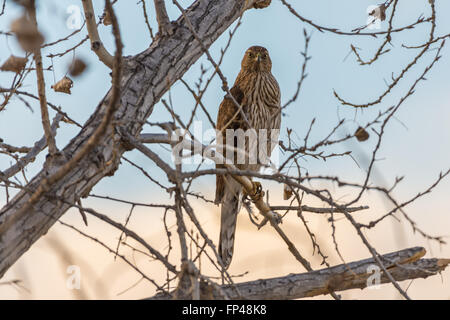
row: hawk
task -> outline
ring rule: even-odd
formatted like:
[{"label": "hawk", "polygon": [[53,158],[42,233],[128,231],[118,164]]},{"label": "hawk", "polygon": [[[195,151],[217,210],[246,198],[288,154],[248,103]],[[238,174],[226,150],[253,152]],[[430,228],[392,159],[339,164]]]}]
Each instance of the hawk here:
[{"label": "hawk", "polygon": [[[261,167],[267,163],[273,149],[277,145],[281,120],[280,93],[279,85],[271,72],[272,64],[269,54],[266,48],[259,46],[252,46],[246,51],[241,64],[241,69],[230,92],[232,96],[226,95],[219,107],[216,129],[218,133],[217,138],[217,145],[223,147],[219,153],[225,154],[228,150],[232,149],[232,162],[239,170],[249,170],[258,172]],[[215,204],[221,204],[221,225],[218,251],[224,267],[228,268],[232,258],[237,217],[242,203],[243,189],[241,185],[229,175],[216,174],[216,185]],[[252,130],[255,135],[248,134],[243,145],[232,135],[240,129],[245,132]],[[239,152],[244,153],[245,157],[244,161],[239,162]],[[250,161],[255,154],[259,155],[257,161]],[[223,168],[224,164],[217,164],[216,168]],[[261,159],[261,155],[266,158]]]}]

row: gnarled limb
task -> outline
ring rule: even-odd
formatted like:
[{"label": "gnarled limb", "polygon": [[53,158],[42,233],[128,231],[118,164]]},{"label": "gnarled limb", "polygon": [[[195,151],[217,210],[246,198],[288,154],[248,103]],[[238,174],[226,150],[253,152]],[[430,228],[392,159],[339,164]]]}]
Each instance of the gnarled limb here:
[{"label": "gnarled limb", "polygon": [[[292,274],[282,277],[251,281],[233,285],[247,299],[297,299],[327,294],[331,291],[340,291],[367,287],[368,279],[373,273],[377,265],[373,258],[367,259],[310,272],[298,274]],[[420,259],[427,253],[423,247],[415,247],[383,255],[382,259],[396,281],[420,278],[426,278],[442,271],[450,264],[450,259]],[[223,299],[223,291],[231,299],[241,299],[230,285],[220,286],[222,293],[212,286],[202,282],[200,299]],[[391,282],[381,270],[380,271],[380,284]],[[169,299],[172,295],[157,295],[150,298],[156,300]]]}]

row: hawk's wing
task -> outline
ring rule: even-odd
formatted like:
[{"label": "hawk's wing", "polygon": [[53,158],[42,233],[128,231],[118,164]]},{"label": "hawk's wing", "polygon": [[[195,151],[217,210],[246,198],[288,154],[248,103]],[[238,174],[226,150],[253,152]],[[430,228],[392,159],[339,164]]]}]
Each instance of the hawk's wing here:
[{"label": "hawk's wing", "polygon": [[[216,141],[216,144],[220,144],[225,145],[226,138],[225,135],[225,129],[237,129],[242,127],[242,117],[239,109],[230,97],[225,96],[225,97],[220,105],[217,120],[216,129],[222,132],[221,137],[222,141]],[[220,203],[223,197],[224,191],[224,179],[223,175],[216,175],[216,188],[215,203],[218,204]],[[242,103],[244,97],[243,93],[239,87],[235,85],[231,88],[230,92],[236,101],[240,104]],[[223,168],[224,166],[216,163],[216,168]],[[223,154],[225,154],[225,149],[222,150]]]}]

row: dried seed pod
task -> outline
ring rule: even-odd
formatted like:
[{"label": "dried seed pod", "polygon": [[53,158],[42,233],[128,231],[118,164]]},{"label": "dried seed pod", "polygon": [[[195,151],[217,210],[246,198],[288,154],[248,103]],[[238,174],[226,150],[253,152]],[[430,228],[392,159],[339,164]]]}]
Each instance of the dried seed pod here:
[{"label": "dried seed pod", "polygon": [[83,73],[85,70],[87,66],[85,62],[81,59],[75,59],[72,63],[69,68],[69,71],[70,75],[75,77]]},{"label": "dried seed pod", "polygon": [[286,184],[284,184],[283,195],[283,199],[286,200],[290,199],[291,198],[293,193],[291,187]]},{"label": "dried seed pod", "polygon": [[383,4],[382,4],[378,6],[368,14],[376,19],[378,19],[382,21],[385,21],[386,17],[386,6]]},{"label": "dried seed pod", "polygon": [[32,51],[37,48],[38,48],[42,45],[44,41],[44,37],[42,35],[38,30],[35,24],[30,21],[26,16],[22,16],[12,22],[10,27],[11,31],[15,34],[19,43],[23,50],[28,51]]},{"label": "dried seed pod", "polygon": [[17,57],[13,55],[11,55],[0,68],[0,70],[5,71],[9,71],[17,73],[20,73],[25,67],[28,59],[27,58]]},{"label": "dried seed pod", "polygon": [[71,94],[70,88],[71,89],[73,85],[73,81],[69,78],[66,76],[59,81],[50,87],[56,92],[61,92],[69,94]]},{"label": "dried seed pod", "polygon": [[368,140],[369,136],[369,133],[364,129],[365,128],[359,127],[354,134],[358,141],[362,142]]},{"label": "dried seed pod", "polygon": [[260,1],[255,1],[255,3],[253,5],[254,8],[259,9],[265,8],[269,6],[271,4],[271,0],[258,0]]}]

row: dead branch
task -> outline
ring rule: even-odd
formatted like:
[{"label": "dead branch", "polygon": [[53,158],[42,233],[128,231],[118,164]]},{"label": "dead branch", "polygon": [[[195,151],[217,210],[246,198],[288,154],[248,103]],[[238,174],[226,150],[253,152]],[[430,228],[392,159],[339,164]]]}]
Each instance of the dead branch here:
[{"label": "dead branch", "polygon": [[[298,299],[326,294],[332,291],[341,291],[358,288],[362,289],[367,288],[369,284],[378,285],[378,283],[372,283],[369,278],[373,275],[373,267],[378,265],[372,258],[362,260],[306,273],[292,274],[282,277],[258,280],[235,284],[239,292],[248,299]],[[450,259],[420,259],[427,253],[423,247],[414,247],[380,256],[396,281],[401,281],[420,278],[426,278],[442,271],[450,264]],[[216,289],[207,284],[201,283],[201,299],[211,298],[216,299],[222,299],[223,295],[218,293]],[[239,299],[230,285],[220,286],[230,299]],[[381,271],[379,284],[389,283],[390,279]],[[170,295],[157,295],[149,299],[161,300],[170,298]]]}]

